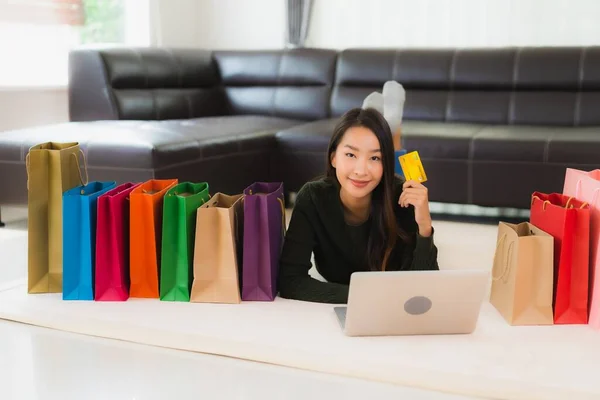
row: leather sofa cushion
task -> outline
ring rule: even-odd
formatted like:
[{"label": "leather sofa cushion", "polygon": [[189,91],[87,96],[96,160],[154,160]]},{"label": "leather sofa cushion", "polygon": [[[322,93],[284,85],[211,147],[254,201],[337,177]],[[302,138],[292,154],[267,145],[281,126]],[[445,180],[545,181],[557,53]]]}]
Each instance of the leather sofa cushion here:
[{"label": "leather sofa cushion", "polygon": [[310,49],[295,49],[291,51],[276,50],[258,52],[246,51],[223,51],[215,52],[215,57],[226,92],[231,114],[260,114],[307,120],[326,118],[329,112],[329,99],[334,78],[337,53],[332,50]]},{"label": "leather sofa cushion", "polygon": [[[474,124],[461,124],[414,121],[404,121],[403,126],[403,146],[409,149],[417,149],[422,157],[429,158],[465,160],[469,158],[470,144],[473,137],[481,130],[483,126]],[[339,117],[300,125],[280,131],[276,135],[279,149],[289,152],[326,152],[329,141]]]},{"label": "leather sofa cushion", "polygon": [[491,126],[483,129],[476,137],[473,144],[472,158],[475,160],[488,161],[519,162],[537,162],[542,163],[548,161],[548,145],[551,138],[557,134],[564,134],[566,128],[548,127],[520,126]]},{"label": "leather sofa cushion", "polygon": [[[527,126],[493,126],[478,124],[409,121],[403,122],[403,147],[412,150],[418,150],[421,157],[428,159],[447,160],[465,160],[517,162],[598,164],[600,150],[600,127],[586,127],[574,128]],[[279,131],[276,135],[279,148],[286,152],[296,153],[307,152],[326,152],[328,144],[338,118],[333,118],[299,125]]]},{"label": "leather sofa cushion", "polygon": [[1,133],[0,138],[0,161],[23,162],[30,146],[47,141],[61,142],[74,141],[79,142],[86,155],[88,166],[127,169],[151,169],[155,170],[204,158],[226,156],[231,154],[263,150],[274,146],[274,132],[298,124],[298,121],[262,116],[229,116],[184,120],[160,121],[104,121],[60,124]]},{"label": "leather sofa cushion", "polygon": [[447,160],[468,160],[470,157],[470,148],[472,140],[475,136],[483,127],[484,125],[460,123],[427,122],[417,121],[404,121],[402,127],[403,147],[409,150],[418,150],[421,157],[425,158]]},{"label": "leather sofa cushion", "polygon": [[291,128],[280,131],[276,134],[276,138],[278,147],[285,152],[326,152],[334,128],[339,118],[332,118],[303,124],[295,126]]},{"label": "leather sofa cushion", "polygon": [[113,49],[100,53],[105,64],[110,86],[114,89],[146,89],[169,88],[197,88],[214,86],[219,84],[219,75],[210,51],[158,48],[129,49]]},{"label": "leather sofa cushion", "polygon": [[512,162],[564,163],[587,164],[597,164],[599,160],[600,148],[600,127],[563,128],[557,127],[515,126],[499,126],[495,127],[487,127],[477,134],[473,143],[472,157],[474,160]]},{"label": "leather sofa cushion", "polygon": [[596,165],[600,164],[600,127],[583,127],[574,129],[569,132],[562,131],[553,136],[548,145],[548,162],[553,163],[567,163]]},{"label": "leather sofa cushion", "polygon": [[158,120],[192,118],[215,115],[225,115],[226,103],[225,96],[221,88],[216,88],[190,89],[153,89],[149,90],[127,89],[114,89],[113,94],[118,113],[122,120]]}]

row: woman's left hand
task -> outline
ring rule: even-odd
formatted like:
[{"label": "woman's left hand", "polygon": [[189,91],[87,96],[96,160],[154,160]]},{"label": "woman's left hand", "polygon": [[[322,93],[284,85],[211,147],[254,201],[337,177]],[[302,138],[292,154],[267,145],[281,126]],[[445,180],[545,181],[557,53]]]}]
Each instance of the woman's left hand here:
[{"label": "woman's left hand", "polygon": [[415,219],[418,226],[420,235],[426,237],[430,236],[432,232],[432,221],[429,209],[428,193],[428,189],[419,182],[412,180],[408,180],[403,185],[403,190],[399,198],[398,203],[401,207],[413,206],[415,210]]}]

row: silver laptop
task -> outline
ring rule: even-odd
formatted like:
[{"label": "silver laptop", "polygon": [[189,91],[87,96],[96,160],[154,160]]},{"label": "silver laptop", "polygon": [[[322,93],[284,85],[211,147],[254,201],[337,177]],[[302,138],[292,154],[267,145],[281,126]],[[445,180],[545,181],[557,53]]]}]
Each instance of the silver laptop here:
[{"label": "silver laptop", "polygon": [[346,307],[333,307],[344,333],[349,336],[383,336],[439,334],[468,334],[475,330],[481,308],[489,281],[489,272],[480,270],[443,270],[439,271],[400,271],[378,272],[356,272],[351,275],[348,303]]}]

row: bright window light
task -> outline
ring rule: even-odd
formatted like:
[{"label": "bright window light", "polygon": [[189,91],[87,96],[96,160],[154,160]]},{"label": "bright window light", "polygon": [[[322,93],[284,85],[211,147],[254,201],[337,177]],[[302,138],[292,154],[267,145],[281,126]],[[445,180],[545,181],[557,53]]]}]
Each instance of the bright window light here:
[{"label": "bright window light", "polygon": [[149,0],[81,0],[84,8],[84,25],[72,25],[57,23],[41,23],[32,19],[31,21],[21,20],[13,21],[0,19],[0,53],[2,57],[0,64],[0,87],[8,88],[17,87],[65,87],[68,82],[68,54],[71,49],[81,46],[150,46],[149,17]]}]

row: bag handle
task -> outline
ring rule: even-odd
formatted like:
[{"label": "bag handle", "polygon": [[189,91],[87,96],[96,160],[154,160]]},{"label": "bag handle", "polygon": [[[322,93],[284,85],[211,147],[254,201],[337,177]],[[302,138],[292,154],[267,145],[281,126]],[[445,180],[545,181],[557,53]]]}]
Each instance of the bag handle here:
[{"label": "bag handle", "polygon": [[[76,153],[71,153],[71,156],[74,156],[77,166],[81,184],[84,186],[88,185],[89,181],[89,177],[87,168],[87,164],[86,160],[85,155],[82,149],[79,149],[79,153],[81,153],[83,160],[86,179],[85,182],[82,175],[78,157]],[[30,174],[30,153],[28,152],[25,159],[27,178],[27,190],[29,190]]]},{"label": "bag handle", "polygon": [[[571,196],[567,201],[567,202],[564,208],[567,209],[574,209],[573,205],[570,204],[572,200],[576,197]],[[542,208],[544,212],[546,209],[547,204],[553,204],[548,200],[544,200]],[[542,199],[538,196],[532,196],[531,206],[533,206],[534,200],[538,200],[542,201]],[[583,202],[581,206],[580,205],[580,209],[582,209],[587,206],[588,206],[588,202]],[[596,195],[595,198],[597,197]]]},{"label": "bag handle", "polygon": [[27,182],[27,189],[29,192],[30,174],[30,154],[29,151],[26,155],[25,164],[26,164]]},{"label": "bag handle", "polygon": [[[574,208],[572,204],[571,206],[570,203],[573,199],[575,197],[570,197],[567,202],[565,206],[566,209],[572,209]],[[583,202],[580,208],[581,210],[589,204],[587,202]]]},{"label": "bag handle", "polygon": [[286,222],[286,218],[285,209],[284,203],[282,199],[278,197],[277,199],[280,204],[282,211],[282,232],[285,233]]},{"label": "bag handle", "polygon": [[80,147],[79,152],[83,158],[83,162],[86,180],[85,178],[85,182],[81,171],[81,167],[79,162],[79,158],[76,153],[71,153],[71,154],[75,159],[78,170],[79,175],[82,186],[87,186],[89,182],[89,178],[87,166],[87,162],[83,151]]},{"label": "bag handle", "polygon": [[[502,272],[499,277],[493,272],[496,268],[498,255],[498,250],[502,241],[502,249],[504,250],[504,245],[507,236],[508,235],[504,234],[497,243],[497,247],[496,254],[494,258],[494,264],[492,270],[492,278],[494,282],[501,280],[505,283],[510,271],[510,265],[511,265],[509,261],[512,257],[512,251],[514,247],[514,242],[509,243],[507,254],[510,255],[504,258],[504,267],[502,268]],[[502,253],[504,254],[503,250]]]},{"label": "bag handle", "polygon": [[[532,197],[531,206],[533,206],[533,204],[536,199],[540,201],[542,201],[542,199],[538,196],[534,196]],[[543,205],[542,207],[544,212],[546,209],[546,205],[552,203],[548,200],[544,200],[546,201],[543,201]]]},{"label": "bag handle", "polygon": [[[282,223],[283,231],[285,234],[286,222],[286,218],[284,201],[281,198],[277,197],[277,200],[280,204],[282,211]],[[254,195],[252,189],[249,189],[249,195]]]}]

